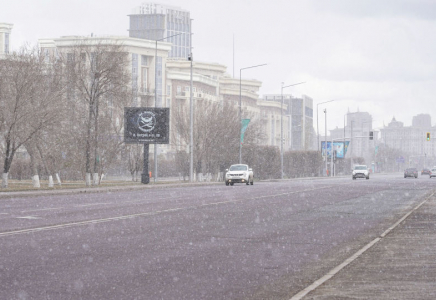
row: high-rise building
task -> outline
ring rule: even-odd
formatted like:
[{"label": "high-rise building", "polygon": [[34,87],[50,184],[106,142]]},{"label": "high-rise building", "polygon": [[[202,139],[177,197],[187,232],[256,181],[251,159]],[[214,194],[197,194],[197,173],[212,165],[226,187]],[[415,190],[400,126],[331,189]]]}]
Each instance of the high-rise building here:
[{"label": "high-rise building", "polygon": [[0,23],[0,58],[5,57],[3,56],[9,54],[10,50],[10,36],[13,25],[14,24],[4,23]]},{"label": "high-rise building", "polygon": [[129,37],[153,40],[161,40],[164,42],[168,42],[173,44],[168,56],[170,58],[181,59],[187,59],[190,53],[191,41],[191,27],[190,12],[177,7],[170,6],[154,3],[143,3],[141,6],[134,8],[130,18]]},{"label": "high-rise building", "polygon": [[418,114],[417,116],[413,116],[412,123],[412,127],[427,128],[431,127],[431,116],[428,114]]},{"label": "high-rise building", "polygon": [[[313,150],[313,99],[305,95],[300,98],[295,98],[288,94],[284,94],[283,97],[284,110],[286,111],[283,116],[286,120],[288,127],[283,129],[284,143],[285,149],[294,150]],[[282,101],[282,95],[276,94],[263,95],[263,100],[268,101],[273,101],[279,103]]]}]

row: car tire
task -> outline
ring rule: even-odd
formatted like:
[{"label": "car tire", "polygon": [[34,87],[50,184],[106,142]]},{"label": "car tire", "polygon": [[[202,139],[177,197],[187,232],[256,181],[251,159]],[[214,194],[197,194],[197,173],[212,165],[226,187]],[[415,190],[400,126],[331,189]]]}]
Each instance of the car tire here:
[{"label": "car tire", "polygon": [[226,184],[224,185],[229,186],[229,183],[227,182],[224,183]]},{"label": "car tire", "polygon": [[404,176],[405,179],[407,176]]},{"label": "car tire", "polygon": [[366,179],[369,180],[369,176],[367,176]]},{"label": "car tire", "polygon": [[250,183],[249,178],[246,183],[246,185],[249,185]]},{"label": "car tire", "polygon": [[235,184],[232,182],[229,184],[232,186]]},{"label": "car tire", "polygon": [[353,180],[357,180],[356,179],[353,175],[352,178]]}]

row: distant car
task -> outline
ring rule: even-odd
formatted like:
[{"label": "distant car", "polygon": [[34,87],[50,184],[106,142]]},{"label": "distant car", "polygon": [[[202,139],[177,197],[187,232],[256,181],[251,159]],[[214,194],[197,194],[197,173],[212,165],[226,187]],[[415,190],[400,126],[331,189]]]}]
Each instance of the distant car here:
[{"label": "distant car", "polygon": [[436,177],[436,168],[432,168],[429,174],[430,180],[432,177]]},{"label": "distant car", "polygon": [[226,186],[230,185],[234,186],[234,183],[246,183],[246,185],[250,185],[249,184],[253,185],[254,181],[253,177],[254,177],[252,169],[247,165],[245,164],[234,164],[236,165],[231,165],[229,169],[226,170],[225,181]]},{"label": "distant car", "polygon": [[418,170],[415,168],[407,168],[404,172],[404,178],[409,177],[413,177],[417,178],[418,176]]},{"label": "distant car", "polygon": [[369,177],[369,173],[368,169],[366,165],[355,165],[352,171],[352,179],[354,180],[357,178],[366,178],[368,181]]},{"label": "distant car", "polygon": [[423,170],[422,168],[421,175],[430,175],[431,172],[430,169],[424,168]]}]

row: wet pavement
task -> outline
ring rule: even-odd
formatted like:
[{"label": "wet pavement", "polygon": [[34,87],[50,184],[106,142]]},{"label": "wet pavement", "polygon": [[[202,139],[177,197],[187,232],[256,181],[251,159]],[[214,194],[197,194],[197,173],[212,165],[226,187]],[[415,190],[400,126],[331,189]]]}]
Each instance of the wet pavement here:
[{"label": "wet pavement", "polygon": [[436,197],[433,193],[398,223],[396,227],[391,229],[372,241],[372,245],[368,245],[368,249],[359,256],[350,259],[349,264],[344,266],[341,270],[332,270],[324,277],[301,293],[296,295],[290,299],[421,299],[436,299]]}]

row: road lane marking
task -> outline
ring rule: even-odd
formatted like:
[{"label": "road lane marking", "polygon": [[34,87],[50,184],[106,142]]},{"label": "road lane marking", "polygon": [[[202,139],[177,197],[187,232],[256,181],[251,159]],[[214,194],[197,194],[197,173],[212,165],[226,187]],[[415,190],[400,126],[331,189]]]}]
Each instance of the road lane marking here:
[{"label": "road lane marking", "polygon": [[110,204],[108,203],[91,203],[89,204],[81,204],[73,206],[75,207],[85,207],[90,206],[103,205]]},{"label": "road lane marking", "polygon": [[21,213],[33,212],[42,211],[55,210],[62,209],[62,207],[58,208],[45,208],[41,209],[29,210],[21,211]]},{"label": "road lane marking", "polygon": [[42,219],[41,217],[33,216],[24,216],[22,217],[17,217],[15,218],[22,219],[30,219],[28,220]]},{"label": "road lane marking", "polygon": [[60,229],[77,226],[82,226],[92,224],[96,224],[108,222],[115,221],[130,219],[137,217],[150,216],[165,213],[193,209],[197,209],[201,207],[224,204],[240,202],[248,200],[255,200],[259,199],[268,198],[299,193],[306,192],[323,189],[334,187],[335,186],[324,186],[322,187],[285,193],[270,195],[261,196],[249,199],[241,199],[225,201],[203,204],[199,205],[180,208],[175,208],[164,210],[151,212],[147,212],[128,215],[122,216],[99,219],[67,223],[54,225],[44,226],[36,228],[23,229],[4,232],[0,232],[0,237],[3,237],[21,234],[37,232],[49,230]]},{"label": "road lane marking", "polygon": [[407,218],[408,216],[419,208],[432,197],[433,197],[435,193],[433,193],[423,201],[409,212],[407,213],[398,221],[378,237],[376,238],[359,250],[354,254],[339,265],[332,269],[325,275],[311,284],[311,285],[302,290],[291,298],[290,300],[300,300],[304,297],[309,293],[313,291],[328,280],[334,276],[349,264],[355,260],[360,256],[366,251],[372,247],[381,240],[391,231]]}]

